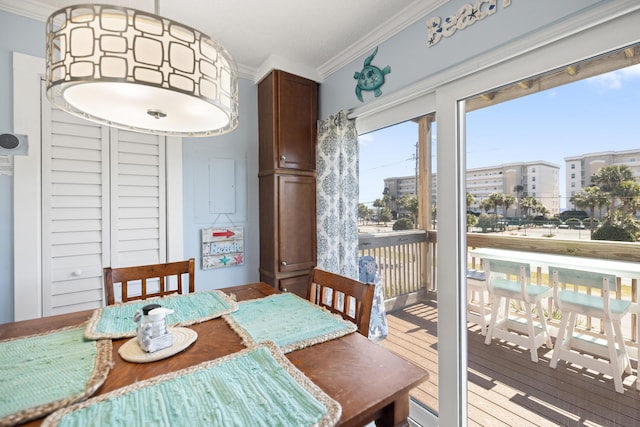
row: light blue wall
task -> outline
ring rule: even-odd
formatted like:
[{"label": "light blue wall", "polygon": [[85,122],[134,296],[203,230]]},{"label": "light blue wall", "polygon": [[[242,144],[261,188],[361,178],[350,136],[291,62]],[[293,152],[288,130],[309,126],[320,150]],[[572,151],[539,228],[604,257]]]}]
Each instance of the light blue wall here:
[{"label": "light blue wall", "polygon": [[[44,57],[45,43],[44,23],[0,11],[0,133],[13,133],[13,65],[12,56],[14,51],[36,56]],[[13,290],[14,273],[13,268],[13,176],[0,176],[0,319],[0,323],[13,322],[14,316],[13,301],[14,297]]]},{"label": "light blue wall", "polygon": [[[259,281],[258,176],[258,132],[257,87],[250,81],[241,78],[239,87],[240,123],[239,128],[229,134],[210,138],[186,138],[183,143],[184,209],[184,225],[185,257],[194,257],[196,261],[196,290],[207,290]],[[245,265],[205,270],[201,270],[201,229],[206,228],[226,228],[229,227],[242,227],[244,232]],[[209,207],[210,198],[229,198],[228,182],[211,182],[208,168],[210,159],[224,159],[233,160],[235,167],[235,177],[230,177],[235,188],[235,208],[223,214],[217,213]]]},{"label": "light blue wall", "polygon": [[[437,74],[515,40],[602,3],[607,3],[607,0],[513,0],[510,6],[504,8],[501,0],[497,0],[498,11],[449,37],[444,37],[432,47],[428,47],[426,19],[437,15],[443,19],[448,16],[455,15],[462,5],[477,3],[471,0],[452,0],[440,8],[379,45],[377,54],[372,63],[382,69],[389,64],[392,73],[386,75],[380,98]],[[362,69],[367,54],[356,60],[326,78],[320,87],[320,116],[324,118],[343,109],[356,108],[376,99],[373,92],[363,92],[363,104],[355,96],[356,81],[353,74]]]}]

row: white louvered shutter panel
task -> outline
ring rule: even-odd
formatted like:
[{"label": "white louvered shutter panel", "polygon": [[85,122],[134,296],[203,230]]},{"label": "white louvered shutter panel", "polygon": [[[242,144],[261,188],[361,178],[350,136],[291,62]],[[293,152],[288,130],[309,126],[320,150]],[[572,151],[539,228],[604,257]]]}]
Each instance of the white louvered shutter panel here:
[{"label": "white louvered shutter panel", "polygon": [[108,261],[109,251],[109,227],[108,142],[108,129],[69,115],[44,103],[43,108],[42,189],[42,264],[43,286],[43,312],[44,316],[101,307],[103,299],[102,265]]},{"label": "white louvered shutter panel", "polygon": [[111,190],[112,198],[111,221],[111,266],[118,267],[159,263],[166,261],[166,227],[165,138],[161,137],[116,129],[111,129]]}]

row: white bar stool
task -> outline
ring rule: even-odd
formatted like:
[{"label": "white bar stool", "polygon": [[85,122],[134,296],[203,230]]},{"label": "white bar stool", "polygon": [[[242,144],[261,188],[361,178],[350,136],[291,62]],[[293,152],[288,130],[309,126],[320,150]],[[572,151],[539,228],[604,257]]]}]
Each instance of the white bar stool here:
[{"label": "white bar stool", "polygon": [[486,279],[486,275],[485,271],[472,269],[467,271],[467,308],[468,312],[467,316],[467,320],[480,326],[482,335],[486,335],[491,316]]}]

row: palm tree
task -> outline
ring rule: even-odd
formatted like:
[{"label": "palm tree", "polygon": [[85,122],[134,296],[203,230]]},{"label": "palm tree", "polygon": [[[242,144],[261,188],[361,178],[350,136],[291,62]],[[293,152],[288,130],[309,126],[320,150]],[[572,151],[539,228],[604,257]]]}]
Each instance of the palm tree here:
[{"label": "palm tree", "polygon": [[366,222],[369,216],[369,210],[365,204],[363,203],[359,203],[358,208],[358,217],[362,220],[363,224],[366,224]]},{"label": "palm tree", "polygon": [[499,206],[503,206],[504,204],[505,194],[503,193],[494,192],[494,193],[489,194],[488,199],[491,203],[494,209],[494,223],[497,224],[497,211]]},{"label": "palm tree", "polygon": [[469,227],[473,226],[477,223],[477,219],[475,215],[469,213],[469,208],[475,201],[475,197],[471,194],[472,193],[466,192],[466,210],[467,212],[466,217],[467,231],[469,231]]},{"label": "palm tree", "polygon": [[389,208],[390,212],[392,209],[392,203],[395,199],[390,195],[388,194],[384,194],[383,196],[383,200],[385,207]]},{"label": "palm tree", "polygon": [[536,206],[537,213],[542,216],[545,217],[549,214],[549,211],[547,207],[543,204],[539,202],[538,202]]},{"label": "palm tree", "polygon": [[634,181],[624,181],[615,188],[613,194],[622,202],[622,208],[621,208],[623,216],[629,214],[635,214],[640,196],[640,184]]},{"label": "palm tree", "polygon": [[411,213],[414,224],[417,224],[417,218],[419,205],[418,202],[418,198],[415,196],[402,196],[398,201],[398,205],[410,213]]},{"label": "palm tree", "polygon": [[606,194],[602,192],[598,186],[591,186],[583,189],[581,192],[574,195],[570,198],[571,203],[580,209],[589,209],[590,229],[590,237],[593,237],[595,209],[600,208],[607,205],[608,201]]},{"label": "palm tree", "polygon": [[466,209],[469,210],[469,207],[475,202],[475,198],[471,193],[467,192],[466,193],[466,205],[467,203]]},{"label": "palm tree", "polygon": [[489,199],[482,199],[479,205],[481,210],[484,210],[486,214],[487,213],[490,211],[493,206],[493,202]]},{"label": "palm tree", "polygon": [[504,212],[504,216],[507,217],[508,215],[508,210],[510,206],[515,204],[517,200],[514,196],[509,195],[505,195],[503,200]]},{"label": "palm tree", "polygon": [[615,194],[618,187],[625,181],[634,181],[633,171],[627,165],[610,165],[601,168],[598,172],[591,177],[591,182],[599,186],[602,191],[609,193],[613,196],[610,201],[610,214],[614,213],[616,199]]},{"label": "palm tree", "polygon": [[489,193],[488,199],[492,201],[493,204],[495,209],[493,210],[497,211],[497,206],[502,206],[504,202],[505,194],[503,193],[495,192],[490,194]]},{"label": "palm tree", "polygon": [[386,206],[382,208],[381,209],[379,215],[378,222],[381,222],[386,226],[388,222],[392,221],[392,214],[391,210],[387,207]]},{"label": "palm tree", "polygon": [[514,191],[519,199],[520,197],[520,196],[524,189],[524,187],[525,186],[517,184],[519,185],[515,185],[513,189],[513,193]]},{"label": "palm tree", "polygon": [[517,199],[516,202],[516,207],[517,211],[516,216],[518,216],[518,218],[520,218],[520,214],[518,212],[519,206],[519,202],[521,199],[522,193],[524,190],[524,186],[519,184],[514,186],[513,191],[514,193],[515,191]]},{"label": "palm tree", "polygon": [[528,196],[523,198],[520,202],[520,208],[525,212],[525,216],[528,216],[530,210],[535,210],[539,204],[538,200],[531,196]]},{"label": "palm tree", "polygon": [[377,208],[377,222],[380,223],[380,219],[381,209],[386,207],[385,202],[381,199],[376,199],[373,203],[373,207]]}]

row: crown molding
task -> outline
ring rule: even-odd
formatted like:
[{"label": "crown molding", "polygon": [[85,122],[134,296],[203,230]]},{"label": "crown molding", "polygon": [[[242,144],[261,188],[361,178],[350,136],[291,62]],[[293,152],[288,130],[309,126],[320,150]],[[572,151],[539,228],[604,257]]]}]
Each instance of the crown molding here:
[{"label": "crown molding", "polygon": [[244,64],[237,64],[238,68],[238,75],[240,78],[244,78],[255,82],[258,72],[257,68],[252,67],[243,65]]},{"label": "crown molding", "polygon": [[257,83],[263,79],[267,74],[273,70],[281,70],[321,83],[322,79],[314,68],[292,61],[280,56],[275,55],[271,55],[264,61],[258,69],[253,82]]},{"label": "crown molding", "polygon": [[41,2],[33,0],[24,0],[20,1],[10,0],[0,0],[0,10],[23,16],[40,21],[45,22],[50,15],[55,11],[55,9]]},{"label": "crown molding", "polygon": [[364,54],[368,53],[376,46],[392,37],[451,0],[439,0],[436,2],[426,2],[422,0],[416,0],[391,17],[381,26],[373,30],[320,66],[318,68],[318,74],[322,80],[352,62],[358,59]]}]

